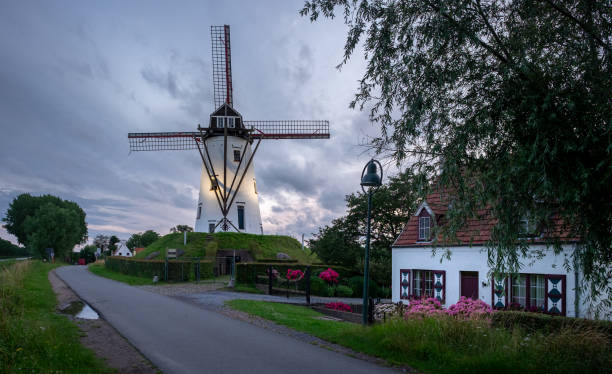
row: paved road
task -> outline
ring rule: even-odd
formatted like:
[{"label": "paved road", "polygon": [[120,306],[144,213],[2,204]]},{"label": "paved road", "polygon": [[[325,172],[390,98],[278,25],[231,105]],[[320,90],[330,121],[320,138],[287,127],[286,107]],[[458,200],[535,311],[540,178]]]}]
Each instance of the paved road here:
[{"label": "paved road", "polygon": [[139,350],[165,373],[348,373],[352,374],[367,373],[390,373],[395,371],[321,348],[206,310],[176,299],[152,293],[111,280],[93,275],[83,266],[67,266],[56,269],[57,274],[83,299],[95,309]]}]

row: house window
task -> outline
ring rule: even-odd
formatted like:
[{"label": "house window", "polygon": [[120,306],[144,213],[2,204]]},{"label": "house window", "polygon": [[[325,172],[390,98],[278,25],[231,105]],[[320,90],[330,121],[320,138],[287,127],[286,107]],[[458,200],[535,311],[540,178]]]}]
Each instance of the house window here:
[{"label": "house window", "polygon": [[519,277],[512,277],[511,298],[512,303],[518,304],[521,308],[525,308],[529,310],[542,310],[545,308],[546,282],[546,276],[538,274],[519,274]]},{"label": "house window", "polygon": [[521,218],[520,223],[519,233],[520,237],[526,238],[531,237],[535,237],[539,235],[537,224],[535,218],[528,216],[524,216],[526,217]]},{"label": "house window", "polygon": [[234,162],[239,162],[241,157],[241,153],[240,150],[235,150],[233,151],[234,157]]},{"label": "house window", "polygon": [[530,294],[529,303],[531,308],[543,309],[545,302],[545,291],[546,281],[545,276],[541,275],[530,275],[530,289],[529,287]]},{"label": "house window", "polygon": [[512,303],[518,304],[522,307],[526,307],[526,276],[520,276],[516,277],[513,277],[512,282]]},{"label": "house window", "polygon": [[199,220],[201,216],[202,208],[202,203],[199,203],[198,206],[197,215],[197,219]]},{"label": "house window", "polygon": [[216,223],[209,223],[209,233],[214,233],[216,225],[214,224]]},{"label": "house window", "polygon": [[238,218],[238,228],[241,230],[245,229],[245,223],[244,206],[239,206],[241,205],[237,206]]},{"label": "house window", "polygon": [[423,217],[419,217],[419,232],[418,239],[422,241],[426,241],[430,240],[430,231],[431,219],[428,215]]},{"label": "house window", "polygon": [[412,296],[417,298],[428,297],[433,297],[433,271],[427,270],[413,270],[413,289]]}]

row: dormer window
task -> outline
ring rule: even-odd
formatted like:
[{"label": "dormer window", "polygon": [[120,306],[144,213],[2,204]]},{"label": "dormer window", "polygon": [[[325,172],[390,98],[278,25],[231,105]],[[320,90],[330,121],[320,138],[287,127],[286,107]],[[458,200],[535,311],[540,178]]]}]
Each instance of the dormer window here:
[{"label": "dormer window", "polygon": [[421,241],[428,241],[430,240],[431,230],[431,217],[428,215],[424,215],[419,217],[419,224],[418,239]]},{"label": "dormer window", "polygon": [[520,221],[519,235],[523,238],[536,237],[539,235],[537,222],[534,217],[524,216]]},{"label": "dormer window", "polygon": [[216,117],[215,118],[215,123],[217,128],[223,128],[227,125],[228,128],[236,128],[236,126],[238,122],[238,118],[236,117],[230,117],[218,116]]}]

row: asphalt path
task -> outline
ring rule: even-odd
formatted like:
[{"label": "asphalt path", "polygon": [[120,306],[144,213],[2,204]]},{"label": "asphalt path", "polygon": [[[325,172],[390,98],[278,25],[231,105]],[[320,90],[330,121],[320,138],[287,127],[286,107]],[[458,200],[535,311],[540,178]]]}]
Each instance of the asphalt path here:
[{"label": "asphalt path", "polygon": [[391,373],[396,371],[334,352],[216,313],[170,297],[160,295],[92,274],[83,266],[67,266],[56,269],[56,273],[84,300],[88,303],[139,350],[165,373],[348,373],[352,374],[369,373]]}]

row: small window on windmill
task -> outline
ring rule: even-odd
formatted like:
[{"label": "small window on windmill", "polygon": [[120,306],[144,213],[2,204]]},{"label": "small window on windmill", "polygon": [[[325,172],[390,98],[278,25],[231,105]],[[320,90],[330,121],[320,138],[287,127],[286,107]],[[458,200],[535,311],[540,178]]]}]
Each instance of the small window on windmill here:
[{"label": "small window on windmill", "polygon": [[233,151],[234,157],[234,162],[239,162],[241,157],[241,153],[240,150],[235,150]]},{"label": "small window on windmill", "polygon": [[219,128],[223,128],[224,126],[224,117],[215,117],[216,121],[216,127]]},{"label": "small window on windmill", "polygon": [[239,205],[237,206],[238,220],[238,228],[241,230],[245,229],[245,217],[244,206]]},{"label": "small window on windmill", "polygon": [[216,227],[215,223],[209,223],[209,233],[214,233],[215,231],[215,227]]},{"label": "small window on windmill", "polygon": [[233,117],[229,117],[227,118],[228,128],[235,128],[235,118]]},{"label": "small window on windmill", "polygon": [[216,178],[216,177],[211,179],[211,185],[210,190],[212,191],[217,189],[218,187],[218,182]]},{"label": "small window on windmill", "polygon": [[253,177],[253,181],[254,193],[257,194],[258,194],[257,190],[256,181]]},{"label": "small window on windmill", "polygon": [[202,207],[202,203],[199,203],[198,206],[197,215],[197,219],[200,219],[201,215]]}]

